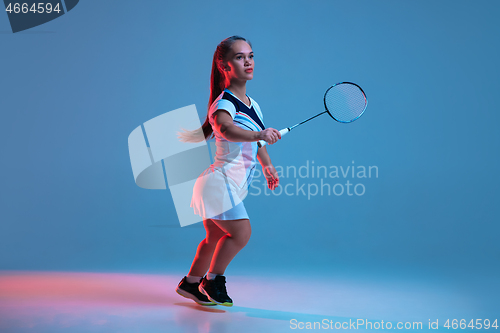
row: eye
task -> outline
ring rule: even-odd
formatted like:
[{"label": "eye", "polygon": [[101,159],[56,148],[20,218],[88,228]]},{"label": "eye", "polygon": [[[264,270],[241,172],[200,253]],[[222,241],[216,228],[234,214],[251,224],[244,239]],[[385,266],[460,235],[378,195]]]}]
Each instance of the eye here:
[{"label": "eye", "polygon": [[254,57],[253,53],[251,56],[250,54],[250,58],[253,59]]},{"label": "eye", "polygon": [[242,56],[237,56],[236,59],[238,59],[238,60],[242,58]]}]

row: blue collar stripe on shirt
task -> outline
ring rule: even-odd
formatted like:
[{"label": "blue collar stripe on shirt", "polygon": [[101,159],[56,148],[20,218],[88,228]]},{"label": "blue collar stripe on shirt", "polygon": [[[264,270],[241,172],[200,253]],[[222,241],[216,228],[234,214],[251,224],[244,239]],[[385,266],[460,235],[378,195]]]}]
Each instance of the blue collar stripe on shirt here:
[{"label": "blue collar stripe on shirt", "polygon": [[237,98],[230,93],[229,92],[225,92],[223,96],[223,98],[229,100],[235,105],[236,109],[238,115],[239,111],[245,115],[241,115],[244,116],[250,120],[262,130],[266,128],[265,127],[256,113],[253,106],[249,107],[242,102]]}]

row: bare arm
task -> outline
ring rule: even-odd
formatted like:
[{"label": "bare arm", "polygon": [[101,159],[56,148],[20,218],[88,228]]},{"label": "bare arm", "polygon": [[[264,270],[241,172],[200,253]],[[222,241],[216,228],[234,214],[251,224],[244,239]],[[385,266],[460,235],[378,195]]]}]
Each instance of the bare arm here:
[{"label": "bare arm", "polygon": [[270,157],[267,151],[266,145],[258,149],[257,157],[262,167],[264,168],[269,165],[272,165]]},{"label": "bare arm", "polygon": [[274,190],[279,184],[279,179],[278,174],[276,170],[272,164],[269,154],[268,154],[266,146],[264,146],[258,149],[257,157],[262,167],[264,175],[267,181],[269,189]]},{"label": "bare arm", "polygon": [[264,140],[270,144],[274,143],[282,137],[278,130],[272,128],[268,128],[262,131],[257,131],[245,130],[235,125],[231,116],[228,111],[221,109],[218,110],[213,113],[214,123],[214,130],[221,134],[224,139],[234,142],[253,142],[261,140]]},{"label": "bare arm", "polygon": [[[256,132],[258,131],[245,130],[235,125],[231,116],[227,110],[220,109],[213,113],[214,121],[214,130],[221,134],[224,139],[235,142],[252,142],[262,140],[264,140],[270,144],[274,143],[282,137],[278,130],[272,128],[268,128],[262,131]],[[279,185],[279,180],[277,172],[271,162],[266,146],[258,148],[257,157],[262,166],[264,175],[266,177],[269,189],[273,190]]]}]

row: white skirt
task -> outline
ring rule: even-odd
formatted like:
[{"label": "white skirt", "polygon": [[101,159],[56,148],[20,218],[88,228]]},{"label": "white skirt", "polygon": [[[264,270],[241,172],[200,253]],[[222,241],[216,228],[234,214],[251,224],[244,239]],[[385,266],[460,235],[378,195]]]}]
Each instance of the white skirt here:
[{"label": "white skirt", "polygon": [[239,219],[247,219],[249,218],[242,200],[248,195],[248,184],[246,181],[242,186],[238,186],[237,183],[225,175],[221,169],[211,166],[202,173],[197,179],[193,189],[193,194],[190,207],[193,207],[194,213],[205,219],[232,220]]}]

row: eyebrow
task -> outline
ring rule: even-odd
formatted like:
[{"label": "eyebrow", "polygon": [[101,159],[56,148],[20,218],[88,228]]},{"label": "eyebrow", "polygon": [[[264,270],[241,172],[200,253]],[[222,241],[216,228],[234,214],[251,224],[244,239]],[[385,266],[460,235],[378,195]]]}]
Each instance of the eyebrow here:
[{"label": "eyebrow", "polygon": [[[241,54],[245,54],[242,52],[238,52],[240,53],[235,53],[235,55]],[[250,54],[255,53],[253,51],[249,53],[247,54]]]}]

